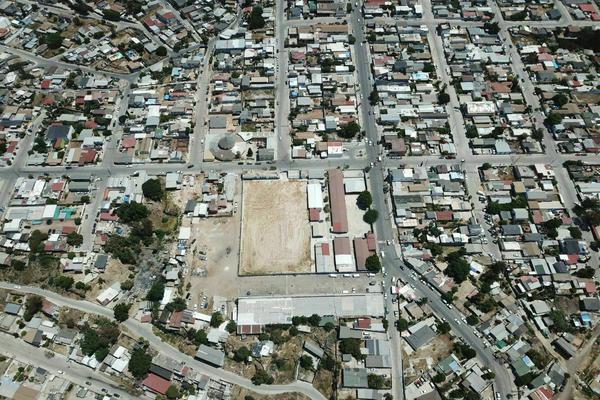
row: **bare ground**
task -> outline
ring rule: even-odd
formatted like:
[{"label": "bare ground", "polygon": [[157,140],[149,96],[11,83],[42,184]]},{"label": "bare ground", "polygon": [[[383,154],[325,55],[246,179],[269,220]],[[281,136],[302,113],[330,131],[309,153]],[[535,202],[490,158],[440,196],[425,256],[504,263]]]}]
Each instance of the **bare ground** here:
[{"label": "bare ground", "polygon": [[306,182],[300,181],[244,181],[243,210],[242,243],[240,274],[271,274],[294,273],[308,273],[312,271],[312,263],[310,257],[310,236],[306,202]]}]

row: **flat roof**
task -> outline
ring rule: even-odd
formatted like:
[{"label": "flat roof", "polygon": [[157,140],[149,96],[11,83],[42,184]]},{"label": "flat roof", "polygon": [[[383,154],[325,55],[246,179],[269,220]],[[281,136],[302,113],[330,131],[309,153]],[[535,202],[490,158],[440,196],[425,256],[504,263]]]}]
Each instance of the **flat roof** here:
[{"label": "flat roof", "polygon": [[344,318],[366,316],[382,316],[384,312],[383,296],[379,293],[367,293],[363,294],[315,295],[281,296],[270,296],[242,297],[238,299],[237,325],[246,325],[289,324],[294,316],[309,316],[313,314],[324,315],[331,315],[338,318]]}]

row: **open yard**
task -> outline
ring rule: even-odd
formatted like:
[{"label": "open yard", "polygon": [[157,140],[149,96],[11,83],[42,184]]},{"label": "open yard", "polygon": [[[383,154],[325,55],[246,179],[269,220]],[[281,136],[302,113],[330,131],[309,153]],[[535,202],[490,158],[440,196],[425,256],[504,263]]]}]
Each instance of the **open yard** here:
[{"label": "open yard", "polygon": [[310,234],[306,204],[306,182],[300,181],[278,181],[246,181],[243,185],[243,198],[242,239],[240,263],[240,274],[268,274],[307,273],[312,271],[312,263],[310,257]]}]

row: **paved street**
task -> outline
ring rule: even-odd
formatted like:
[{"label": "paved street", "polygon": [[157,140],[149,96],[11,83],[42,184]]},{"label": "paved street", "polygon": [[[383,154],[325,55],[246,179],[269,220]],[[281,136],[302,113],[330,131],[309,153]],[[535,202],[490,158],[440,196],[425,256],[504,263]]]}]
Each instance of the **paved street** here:
[{"label": "paved street", "polygon": [[[30,345],[19,339],[13,337],[12,335],[1,333],[0,340],[3,344],[3,348],[0,353],[36,367],[41,367],[50,373],[74,383],[78,385],[92,389],[95,393],[101,393],[104,388],[111,395],[117,393],[123,399],[135,399],[140,397],[131,395],[118,387],[118,384],[103,373],[95,372],[88,368],[73,362],[69,362],[64,356],[55,353],[53,357],[49,358],[45,355],[47,350]],[[149,398],[144,395],[140,398]],[[90,382],[89,386],[86,382]]]},{"label": "paved street", "polygon": [[[476,350],[478,358],[496,374],[494,387],[504,398],[515,391],[509,369],[497,361],[484,342],[475,335],[470,327],[460,322],[462,315],[455,309],[450,309],[442,303],[439,294],[412,277],[406,268],[400,269],[401,257],[395,245],[396,231],[390,218],[391,208],[382,189],[388,169],[406,166],[460,165],[467,173],[467,187],[480,223],[484,212],[484,204],[478,201],[477,191],[480,185],[477,169],[486,161],[494,165],[529,165],[539,163],[552,165],[566,206],[571,210],[578,202],[571,180],[562,164],[566,160],[596,161],[596,157],[559,154],[552,138],[543,125],[544,116],[532,82],[512,41],[508,29],[525,23],[504,20],[496,3],[492,2],[500,30],[499,36],[506,47],[526,100],[531,107],[536,128],[544,131],[544,154],[473,155],[469,147],[457,94],[452,84],[441,38],[434,32],[439,24],[446,23],[467,27],[482,26],[482,22],[434,18],[430,0],[423,1],[423,18],[414,20],[390,18],[375,18],[366,22],[356,6],[348,19],[356,41],[352,49],[360,93],[360,122],[368,138],[377,144],[379,136],[373,108],[367,98],[373,87],[370,68],[369,47],[365,40],[365,23],[371,22],[407,26],[425,26],[428,30],[428,39],[437,75],[451,98],[447,108],[449,124],[458,153],[456,161],[432,156],[379,160],[381,147],[366,145],[366,157],[346,156],[340,159],[291,160],[288,114],[289,98],[287,83],[288,53],[285,44],[288,26],[311,26],[316,20],[285,20],[285,0],[278,0],[276,10],[276,49],[278,55],[276,93],[275,133],[277,137],[277,161],[272,164],[258,163],[204,163],[202,159],[208,114],[207,93],[211,72],[210,60],[215,42],[209,42],[204,66],[197,80],[195,123],[186,172],[217,171],[242,173],[253,170],[311,170],[320,171],[332,168],[364,169],[373,164],[368,174],[374,205],[379,211],[380,217],[375,226],[378,239],[384,243],[380,248],[385,256],[382,260],[388,274],[414,284],[418,295],[429,299],[429,305],[438,317],[447,319],[457,336]],[[106,145],[102,163],[66,171],[65,167],[27,166],[27,154],[45,114],[41,114],[33,123],[33,132],[21,141],[18,153],[12,165],[0,170],[0,207],[6,207],[17,177],[46,173],[52,175],[93,176],[95,180],[91,199],[79,229],[84,238],[81,251],[90,251],[93,246],[93,222],[109,177],[145,169],[150,175],[160,175],[185,168],[183,164],[140,164],[129,168],[124,165],[116,165],[118,134]],[[324,397],[309,384],[297,382],[287,385],[255,386],[248,380],[226,371],[210,367],[182,354],[153,334],[149,326],[128,319],[123,325],[134,335],[146,338],[155,349],[168,356],[185,362],[192,367],[216,379],[222,379],[266,395],[298,390],[315,400]],[[123,80],[122,95],[116,108],[115,121],[126,112],[132,85],[141,73],[119,74],[63,62],[57,59],[48,60],[26,51],[0,44],[0,50],[23,58],[43,67],[54,66]],[[392,377],[394,399],[404,399],[401,347],[401,339],[394,327],[393,305],[390,296],[386,302],[393,361]],[[61,305],[112,318],[112,311],[97,304],[65,298],[54,293],[33,287],[21,287],[19,291],[40,294]],[[50,362],[16,339],[9,339],[14,341],[11,351],[17,358],[40,365],[49,365],[48,370],[66,369],[58,358]],[[550,28],[568,25],[582,27],[598,24],[590,21],[574,21],[563,4],[557,0],[556,5],[563,15],[559,21],[527,21],[527,26]],[[286,278],[285,292],[296,292],[308,281],[306,277]],[[71,365],[68,377],[77,383],[86,379],[87,369],[81,370]],[[486,229],[487,244],[484,250],[499,259],[500,253]],[[354,280],[325,283],[320,277],[319,285],[334,287],[334,291],[353,284]],[[140,23],[120,21],[116,29],[139,28],[154,41]],[[194,27],[176,12],[177,18],[199,39]],[[59,14],[69,12],[60,7],[47,4],[48,9]],[[319,23],[340,23],[339,18],[318,18]],[[591,265],[598,267],[598,254],[592,253]],[[111,384],[99,378],[92,385]],[[14,284],[2,283],[0,287],[14,289]],[[389,292],[391,279],[386,279],[385,291]],[[113,128],[119,133],[121,124],[114,122]],[[591,233],[584,232],[584,239],[591,240]],[[169,50],[169,56],[182,54]],[[170,7],[169,2],[160,0],[164,6]]]},{"label": "paved street", "polygon": [[[214,379],[219,379],[243,387],[247,388],[260,394],[269,395],[292,392],[302,393],[313,399],[326,399],[313,386],[307,383],[298,381],[285,385],[254,385],[250,380],[220,368],[212,367],[182,353],[177,349],[164,342],[152,332],[151,324],[142,324],[132,318],[122,323],[133,337],[140,337],[145,339],[153,349],[166,356],[184,363],[198,372],[205,374]],[[86,301],[73,299],[62,296],[53,292],[35,287],[19,286],[6,282],[0,282],[0,288],[23,293],[30,293],[42,296],[59,306],[71,308],[113,319],[113,311],[98,304]]]}]

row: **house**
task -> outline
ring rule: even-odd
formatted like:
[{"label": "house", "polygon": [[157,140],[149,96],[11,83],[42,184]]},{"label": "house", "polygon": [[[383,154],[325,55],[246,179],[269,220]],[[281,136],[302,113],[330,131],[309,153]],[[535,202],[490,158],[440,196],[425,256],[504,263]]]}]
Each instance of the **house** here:
[{"label": "house", "polygon": [[434,337],[435,339],[436,333],[429,326],[425,325],[420,328],[415,332],[406,338],[406,340],[413,349],[416,350],[425,345],[429,343]]},{"label": "house", "polygon": [[11,315],[18,315],[20,312],[22,307],[20,304],[12,303],[7,303],[4,308],[4,312]]},{"label": "house", "polygon": [[272,354],[274,350],[274,344],[272,341],[268,340],[266,341],[260,341],[255,343],[252,347],[252,356],[255,358],[266,357]]},{"label": "house", "polygon": [[343,386],[347,388],[368,388],[368,370],[365,368],[343,368]]},{"label": "house", "polygon": [[307,352],[314,356],[318,358],[322,358],[324,354],[324,350],[317,344],[313,341],[305,340],[303,347]]},{"label": "house", "polygon": [[224,363],[225,354],[221,351],[210,347],[205,345],[200,345],[196,354],[195,358],[201,361],[216,367],[223,367]]},{"label": "house", "polygon": [[142,382],[143,386],[150,391],[161,395],[165,395],[167,391],[171,384],[171,381],[170,381],[152,373],[150,373]]},{"label": "house", "polygon": [[566,358],[568,359],[573,357],[577,354],[577,350],[576,349],[572,344],[568,342],[562,337],[561,337],[557,339],[553,342],[553,343],[558,351]]},{"label": "house", "polygon": [[55,343],[63,345],[68,346],[72,345],[78,333],[76,330],[67,328],[62,328],[64,329],[60,329],[54,338]]}]

